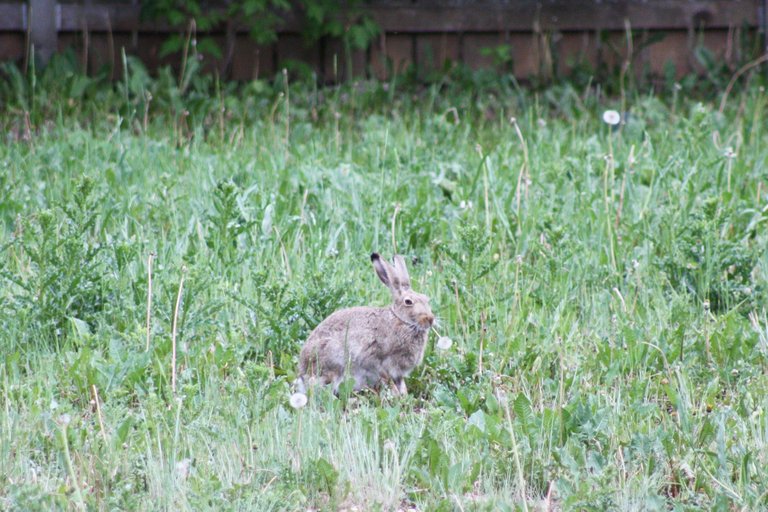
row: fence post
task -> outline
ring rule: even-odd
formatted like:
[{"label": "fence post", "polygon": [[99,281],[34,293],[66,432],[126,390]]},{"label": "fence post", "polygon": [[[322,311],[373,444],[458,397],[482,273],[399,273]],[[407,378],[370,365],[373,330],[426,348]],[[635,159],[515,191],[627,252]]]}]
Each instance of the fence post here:
[{"label": "fence post", "polygon": [[53,53],[57,51],[58,15],[58,6],[56,0],[30,0],[29,4],[30,42],[34,47],[35,55],[44,65],[49,60]]}]

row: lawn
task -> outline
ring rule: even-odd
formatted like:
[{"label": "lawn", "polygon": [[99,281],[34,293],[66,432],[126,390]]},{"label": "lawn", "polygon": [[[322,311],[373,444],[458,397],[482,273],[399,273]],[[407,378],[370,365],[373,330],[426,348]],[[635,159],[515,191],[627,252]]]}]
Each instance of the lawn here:
[{"label": "lawn", "polygon": [[[755,510],[768,507],[768,320],[766,310],[768,259],[768,140],[765,91],[756,83],[735,88],[719,112],[720,96],[697,99],[673,86],[654,95],[640,91],[613,96],[596,87],[554,86],[537,91],[522,91],[513,82],[466,77],[428,86],[366,82],[325,89],[279,78],[235,87],[202,76],[179,85],[170,73],[151,79],[131,61],[129,78],[111,86],[69,72],[33,82],[19,74],[2,91],[7,105],[0,118],[0,334],[0,508],[14,510],[725,510]],[[388,304],[389,296],[369,262],[372,252],[405,254],[415,290],[430,295],[438,323],[429,338],[424,361],[407,380],[409,394],[317,390],[302,409],[288,404],[301,347],[311,329],[338,307]],[[605,109],[621,111],[622,123],[613,127],[602,120]]]}]

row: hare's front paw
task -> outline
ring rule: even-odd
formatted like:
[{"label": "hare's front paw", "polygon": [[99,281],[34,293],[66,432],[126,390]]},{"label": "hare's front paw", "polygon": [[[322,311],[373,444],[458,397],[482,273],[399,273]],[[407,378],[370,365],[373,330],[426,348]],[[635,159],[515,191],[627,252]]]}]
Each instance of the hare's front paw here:
[{"label": "hare's front paw", "polygon": [[390,381],[392,389],[395,395],[403,396],[407,395],[407,389],[405,381],[403,377],[397,378],[399,379],[394,379]]}]

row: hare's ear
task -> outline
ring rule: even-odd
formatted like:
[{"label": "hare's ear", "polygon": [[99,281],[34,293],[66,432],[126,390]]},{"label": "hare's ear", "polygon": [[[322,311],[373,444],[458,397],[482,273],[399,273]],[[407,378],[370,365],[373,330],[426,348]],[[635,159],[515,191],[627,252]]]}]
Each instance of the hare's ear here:
[{"label": "hare's ear", "polygon": [[371,260],[379,278],[386,286],[393,290],[396,286],[396,272],[394,268],[376,253],[371,253]]},{"label": "hare's ear", "polygon": [[409,275],[404,258],[400,255],[393,256],[394,266],[398,276],[398,280],[402,288],[406,289],[410,288],[410,280]]}]

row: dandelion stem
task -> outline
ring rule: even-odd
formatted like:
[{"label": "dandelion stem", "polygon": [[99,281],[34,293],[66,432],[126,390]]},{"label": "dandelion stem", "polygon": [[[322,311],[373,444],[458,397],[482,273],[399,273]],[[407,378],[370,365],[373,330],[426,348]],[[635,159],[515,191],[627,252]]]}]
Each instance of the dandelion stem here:
[{"label": "dandelion stem", "polygon": [[721,115],[723,112],[729,95],[739,77],[747,71],[759,65],[768,60],[768,52],[760,57],[746,64],[736,71],[727,85],[724,91],[718,111]]},{"label": "dandelion stem", "polygon": [[290,130],[290,94],[288,74],[287,69],[283,68],[283,73],[285,89],[286,98],[285,111],[285,136],[284,142],[285,160],[288,161],[289,152]]},{"label": "dandelion stem", "polygon": [[528,512],[528,508],[526,487],[526,483],[521,462],[520,459],[518,447],[508,404],[499,397],[496,397],[500,403],[504,402],[504,407],[508,430],[511,438],[515,465],[518,478],[518,482],[523,503],[523,511]]},{"label": "dandelion stem", "polygon": [[613,228],[611,224],[611,213],[612,193],[613,175],[612,171],[613,167],[613,152],[611,144],[610,154],[606,159],[606,163],[604,173],[604,201],[606,213],[606,225],[609,244],[610,258],[612,268],[615,272],[617,268],[614,245],[614,237]]},{"label": "dandelion stem", "polygon": [[397,246],[395,232],[396,222],[396,218],[401,208],[399,203],[395,205],[395,207],[391,221],[391,239],[393,251],[393,255],[397,254]]},{"label": "dandelion stem", "polygon": [[64,454],[68,472],[71,479],[79,510],[87,510],[74,467],[72,460],[68,442],[67,429],[67,424],[62,422],[60,433],[64,450]]},{"label": "dandelion stem", "polygon": [[94,401],[96,406],[97,415],[99,423],[101,434],[104,442],[106,445],[108,441],[107,439],[101,411],[98,393],[96,386],[92,385],[91,387]]},{"label": "dandelion stem", "polygon": [[523,150],[523,162],[518,179],[516,194],[517,209],[516,213],[518,222],[518,235],[521,231],[520,206],[520,197],[521,187],[525,184],[525,199],[528,200],[528,183],[530,180],[530,174],[528,148],[516,118],[512,117],[510,120],[514,128]]},{"label": "dandelion stem", "polygon": [[455,280],[453,281],[455,296],[457,312],[459,319],[460,324],[461,324],[465,339],[468,337],[467,328],[462,315],[461,307],[457,282]]},{"label": "dandelion stem", "polygon": [[177,342],[177,329],[178,315],[181,303],[185,272],[186,274],[186,266],[183,266],[175,305],[172,326],[172,350],[171,373],[171,382],[172,392],[176,394],[176,376]]},{"label": "dandelion stem", "polygon": [[151,316],[152,294],[152,265],[155,254],[154,252],[150,252],[147,265],[148,279],[147,299],[146,322],[146,343],[145,352],[148,352],[150,348],[151,328]]}]

